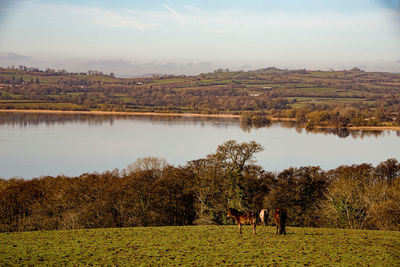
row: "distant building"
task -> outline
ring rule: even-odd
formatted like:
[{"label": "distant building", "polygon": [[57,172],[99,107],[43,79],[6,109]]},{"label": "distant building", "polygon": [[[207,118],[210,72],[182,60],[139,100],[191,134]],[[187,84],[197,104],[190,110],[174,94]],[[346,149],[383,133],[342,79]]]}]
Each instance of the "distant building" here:
[{"label": "distant building", "polygon": [[26,69],[29,71],[32,72],[39,72],[40,71],[39,68],[30,67]]}]

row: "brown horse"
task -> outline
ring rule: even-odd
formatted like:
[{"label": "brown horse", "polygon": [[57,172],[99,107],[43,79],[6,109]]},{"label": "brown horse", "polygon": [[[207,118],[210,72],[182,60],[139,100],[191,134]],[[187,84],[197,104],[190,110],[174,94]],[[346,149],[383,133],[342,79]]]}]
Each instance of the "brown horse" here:
[{"label": "brown horse", "polygon": [[257,233],[256,232],[256,217],[255,213],[250,211],[250,212],[243,213],[236,210],[237,209],[229,208],[228,211],[227,217],[233,217],[235,220],[239,228],[239,234],[243,233],[242,232],[241,227],[242,229],[242,224],[251,224],[253,230],[253,234]]},{"label": "brown horse", "polygon": [[276,207],[273,218],[275,222],[276,226],[276,234],[280,233],[279,234],[279,235],[283,234],[286,235],[286,231],[285,228],[287,216],[286,211],[285,209],[277,208]]}]

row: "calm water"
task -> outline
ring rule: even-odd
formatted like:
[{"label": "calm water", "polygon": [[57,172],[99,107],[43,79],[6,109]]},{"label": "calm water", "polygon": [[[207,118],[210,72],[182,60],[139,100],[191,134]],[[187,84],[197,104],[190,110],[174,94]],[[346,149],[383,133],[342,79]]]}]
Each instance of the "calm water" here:
[{"label": "calm water", "polygon": [[152,156],[164,158],[172,165],[184,165],[187,161],[202,158],[215,151],[218,145],[228,140],[234,139],[240,142],[253,140],[263,145],[265,151],[256,155],[259,164],[269,171],[278,171],[291,167],[318,165],[325,169],[331,169],[344,164],[371,163],[375,165],[389,158],[400,160],[400,140],[399,133],[394,131],[376,132],[313,133],[279,124],[274,124],[267,128],[252,129],[251,131],[243,131],[236,120],[179,118],[174,119],[151,117],[121,116],[117,117],[88,115],[9,114],[8,114],[0,112],[0,177],[9,178],[16,176],[26,178],[63,174],[70,176],[80,175],[85,172],[101,172],[106,170],[123,169],[138,158]]}]

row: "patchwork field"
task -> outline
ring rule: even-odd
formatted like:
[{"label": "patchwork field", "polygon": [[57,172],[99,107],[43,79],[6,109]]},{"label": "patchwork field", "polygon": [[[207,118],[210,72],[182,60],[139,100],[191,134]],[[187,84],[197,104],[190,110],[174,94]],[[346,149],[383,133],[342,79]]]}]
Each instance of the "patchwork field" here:
[{"label": "patchwork field", "polygon": [[237,233],[237,226],[205,226],[125,228],[79,230],[0,233],[0,266],[41,265],[59,266],[64,265],[172,265],[272,265],[276,264],[299,265],[345,265],[400,266],[400,232],[332,229],[310,228],[298,228],[288,227],[286,236],[275,236],[273,227],[258,227],[256,236],[252,234],[249,226],[244,227],[242,236]]},{"label": "patchwork field", "polygon": [[[400,126],[400,75],[396,73],[366,72],[358,69],[333,71],[297,70],[284,70],[271,67],[252,71],[232,71],[219,69],[211,73],[204,73],[192,76],[159,75],[131,78],[117,78],[112,75],[97,73],[69,73],[65,71],[45,70],[27,71],[22,65],[20,69],[0,68],[0,109],[15,110],[56,110],[134,112],[147,112],[244,115],[252,113],[256,116],[285,119],[295,119],[300,124],[304,125],[311,121],[306,127],[316,127],[345,128],[355,126],[395,126]],[[324,112],[325,116],[316,119],[314,111]]]}]

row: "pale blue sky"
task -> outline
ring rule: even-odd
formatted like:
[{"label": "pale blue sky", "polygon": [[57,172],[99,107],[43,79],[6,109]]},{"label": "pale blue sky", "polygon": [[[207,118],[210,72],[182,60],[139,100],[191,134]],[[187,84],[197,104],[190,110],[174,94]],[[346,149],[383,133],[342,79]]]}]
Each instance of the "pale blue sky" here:
[{"label": "pale blue sky", "polygon": [[217,67],[227,67],[233,69],[243,69],[275,66],[284,68],[339,69],[359,66],[369,70],[400,71],[400,0],[342,0],[334,1],[312,0],[295,1],[283,0],[250,0],[246,1],[230,0],[204,0],[188,1],[180,0],[124,1],[54,0],[4,1],[0,2],[0,65],[21,64],[43,67],[65,68],[71,71],[85,71],[90,68],[108,72],[112,71],[124,76],[148,73],[194,73],[210,71]]}]

